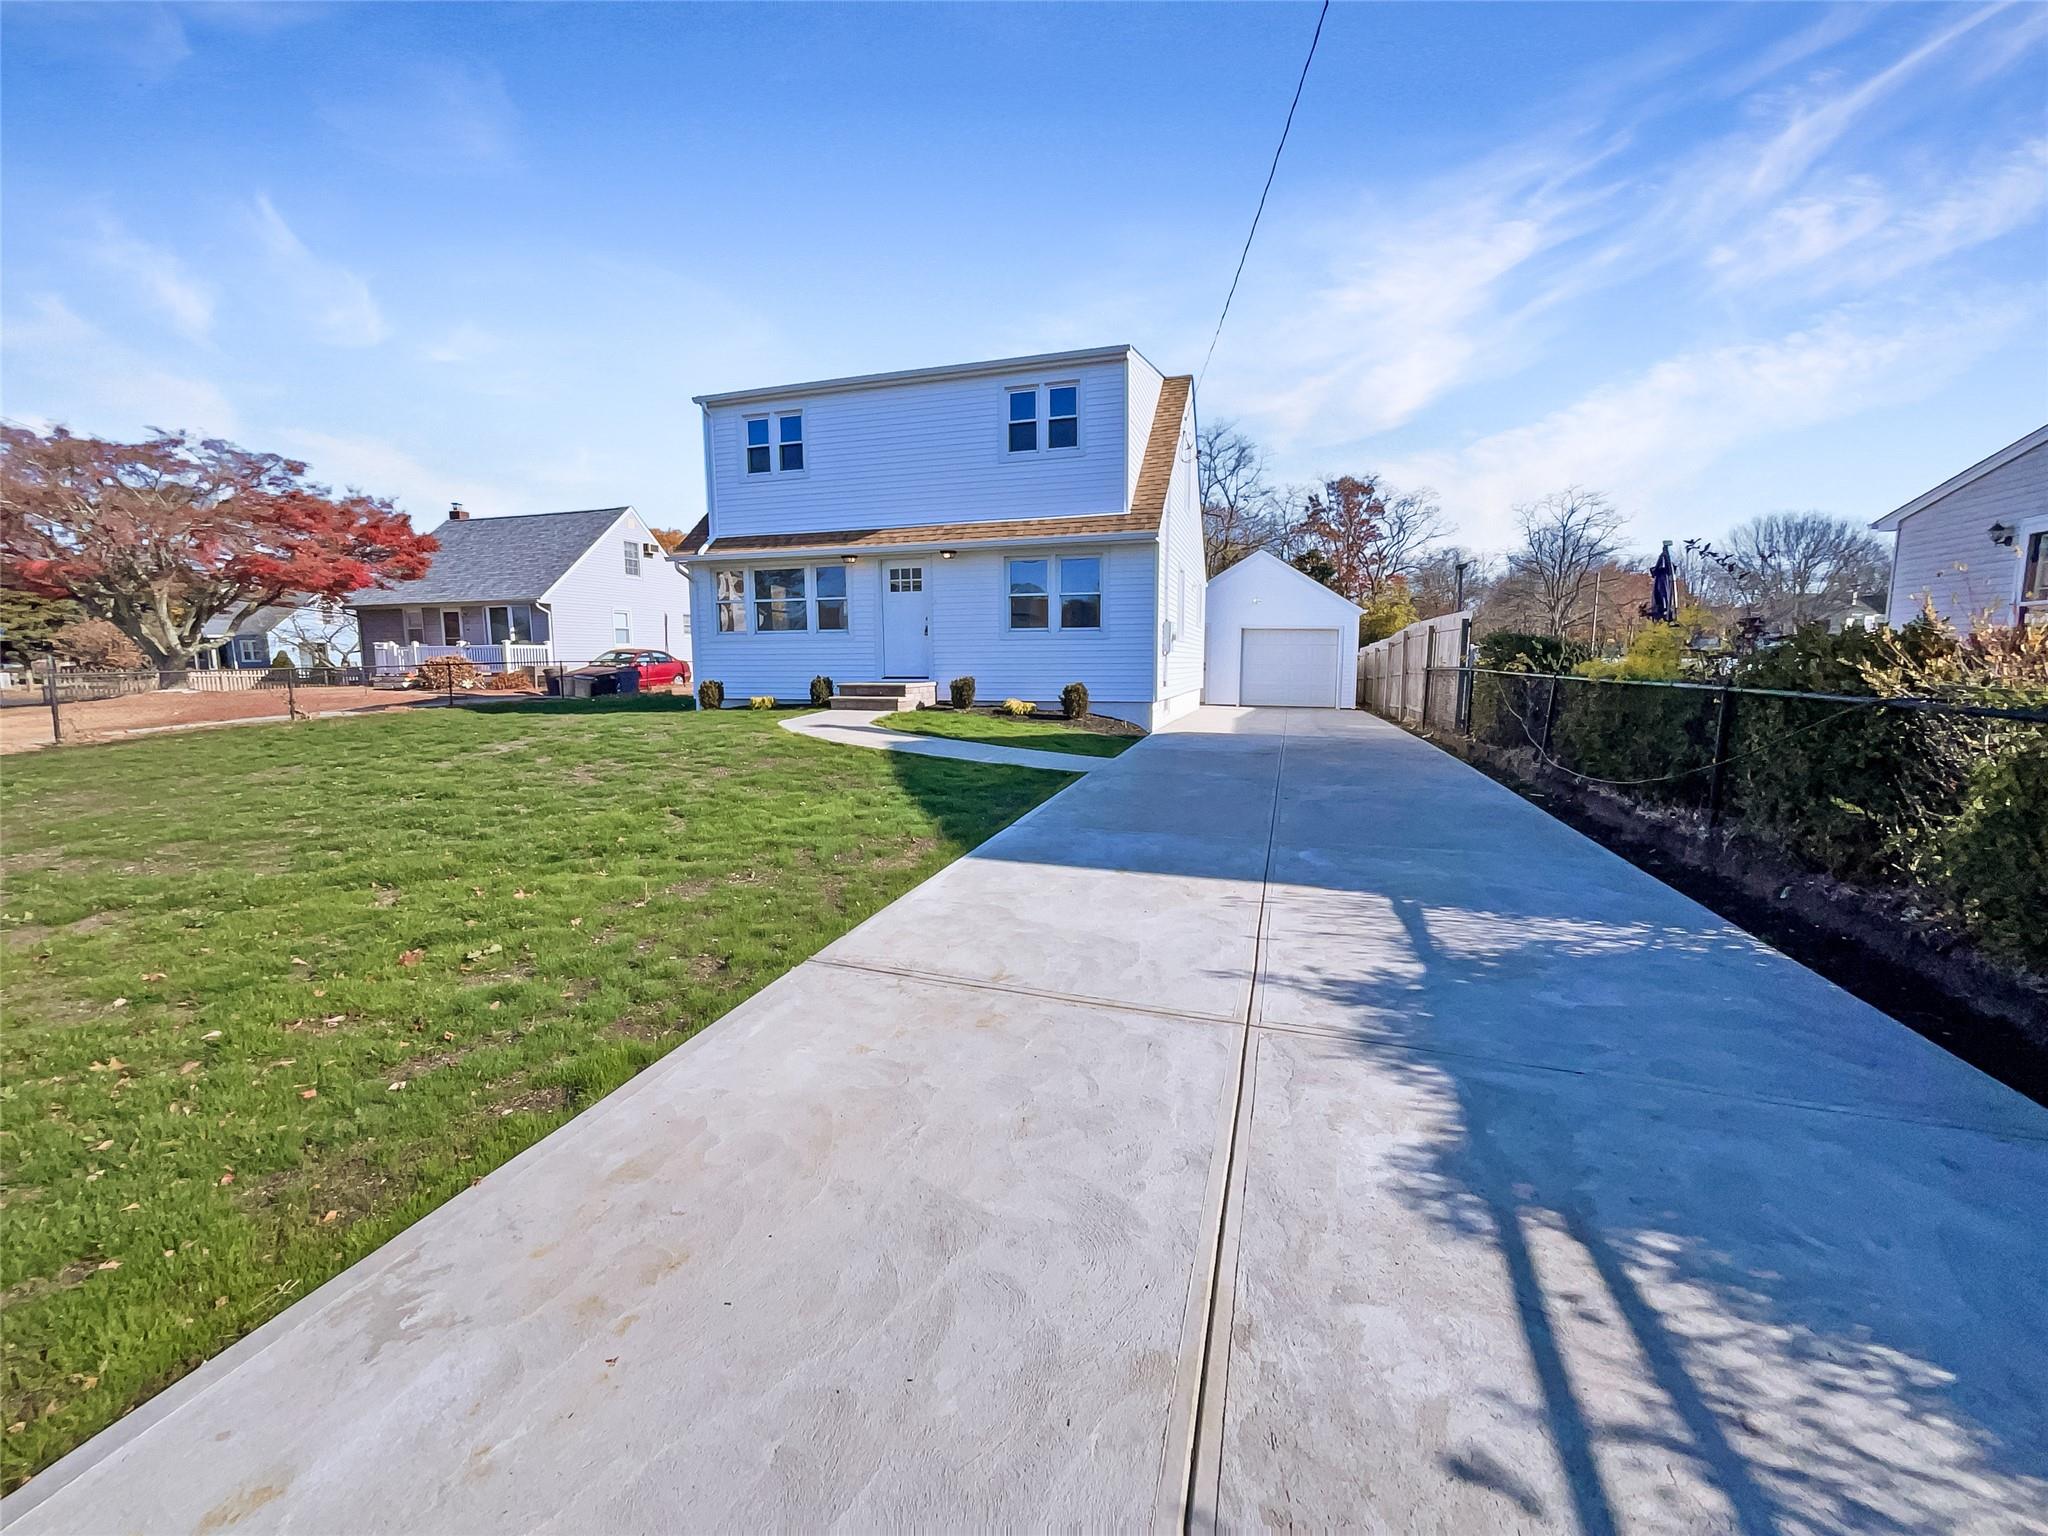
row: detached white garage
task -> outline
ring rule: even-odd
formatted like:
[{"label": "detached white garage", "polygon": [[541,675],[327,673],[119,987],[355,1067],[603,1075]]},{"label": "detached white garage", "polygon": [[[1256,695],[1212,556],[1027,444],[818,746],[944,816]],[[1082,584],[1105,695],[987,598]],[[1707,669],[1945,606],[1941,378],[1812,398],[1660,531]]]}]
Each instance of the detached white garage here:
[{"label": "detached white garage", "polygon": [[1271,554],[1261,551],[1246,557],[1208,582],[1206,598],[1206,658],[1203,702],[1211,704],[1354,708],[1360,607]]}]

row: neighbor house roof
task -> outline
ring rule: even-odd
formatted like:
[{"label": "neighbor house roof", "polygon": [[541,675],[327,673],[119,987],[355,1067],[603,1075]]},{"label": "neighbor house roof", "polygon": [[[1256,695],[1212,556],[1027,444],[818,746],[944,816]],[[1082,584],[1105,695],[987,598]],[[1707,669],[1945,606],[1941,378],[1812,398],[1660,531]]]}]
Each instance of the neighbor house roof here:
[{"label": "neighbor house roof", "polygon": [[576,511],[447,521],[431,532],[440,545],[424,577],[360,591],[349,599],[352,607],[500,601],[540,598],[630,507],[620,506]]},{"label": "neighbor house roof", "polygon": [[1871,526],[1877,531],[1895,531],[1906,518],[1930,506],[2024,454],[2048,443],[2048,425],[2044,425],[1875,521]]},{"label": "neighbor house roof", "polygon": [[1120,345],[816,380],[766,387],[751,388],[693,397],[693,402],[702,406],[730,404],[802,394],[874,387],[892,384],[989,373],[1015,373],[1121,359],[1130,353],[1143,357],[1134,346]]},{"label": "neighbor house roof", "polygon": [[708,517],[691,530],[677,551],[679,558],[706,553],[710,558],[781,551],[855,552],[871,548],[1000,542],[1011,543],[1051,539],[1156,534],[1162,520],[1184,413],[1193,384],[1192,376],[1182,375],[1165,379],[1128,513],[1119,513],[754,535],[706,540]]},{"label": "neighbor house roof", "polygon": [[309,603],[301,605],[273,605],[260,608],[242,623],[231,625],[231,615],[218,615],[202,627],[202,638],[224,640],[230,636],[257,633],[268,633],[303,608],[318,605]]}]

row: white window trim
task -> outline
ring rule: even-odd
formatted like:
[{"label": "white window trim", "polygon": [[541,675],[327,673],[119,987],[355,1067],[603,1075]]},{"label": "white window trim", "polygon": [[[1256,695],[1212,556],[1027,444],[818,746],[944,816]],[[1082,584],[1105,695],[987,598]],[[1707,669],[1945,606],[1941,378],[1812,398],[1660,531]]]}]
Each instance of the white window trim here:
[{"label": "white window trim", "polygon": [[[841,562],[804,560],[791,563],[767,563],[741,568],[741,619],[743,628],[726,631],[716,629],[716,577],[713,578],[714,614],[714,637],[744,634],[775,640],[824,638],[837,641],[855,633],[852,621],[854,584],[850,569]],[[771,630],[759,628],[754,611],[754,603],[773,599],[758,599],[754,592],[754,576],[757,570],[782,570],[797,569],[805,572],[804,595],[801,601],[805,611],[806,627],[802,629]],[[843,602],[847,622],[843,628],[826,629],[819,625],[817,574],[830,568],[848,571],[845,594],[842,598],[822,600]]]},{"label": "white window trim", "polygon": [[626,577],[637,579],[641,574],[641,539],[630,537],[623,541],[622,553],[623,559],[623,572]]},{"label": "white window trim", "polygon": [[[747,412],[740,417],[739,446],[739,481],[741,485],[767,483],[788,479],[800,479],[808,476],[813,462],[811,437],[809,431],[809,406],[800,403]],[[781,465],[780,421],[794,416],[802,422],[799,443],[803,450],[803,468],[785,471]],[[748,464],[748,423],[762,419],[768,422],[770,459],[768,470],[752,472]]]},{"label": "white window trim", "polygon": [[[401,640],[403,644],[428,643],[423,608],[415,606],[401,608]],[[416,629],[419,636],[417,643],[412,638]]]},{"label": "white window trim", "polygon": [[[1084,456],[1088,444],[1087,417],[1082,380],[1070,376],[1037,381],[1015,380],[1002,384],[998,397],[998,454],[1004,461],[1035,462],[1048,458],[1064,458]],[[1076,393],[1075,411],[1076,441],[1072,447],[1054,448],[1049,446],[1051,390],[1072,387]],[[1010,450],[1009,429],[1012,423],[1009,415],[1011,394],[1034,391],[1035,402],[1036,446],[1029,450]]]},{"label": "white window trim", "polygon": [[[1009,635],[1028,636],[1055,635],[1063,633],[1090,636],[1102,635],[1110,629],[1107,590],[1110,563],[1108,550],[1093,548],[1006,552],[1002,558],[1002,580],[999,586],[1000,616],[1002,632]],[[1048,624],[1042,628],[1017,626],[1011,623],[1010,563],[1019,560],[1044,560],[1048,566]],[[1060,580],[1060,561],[1064,559],[1092,559],[1098,561],[1098,584],[1093,594],[1098,600],[1099,624],[1068,628],[1061,623],[1062,590]]]},{"label": "white window trim", "polygon": [[2048,534],[2048,514],[2038,514],[2023,518],[2017,523],[2014,545],[2016,555],[2014,576],[2011,591],[2011,607],[2012,619],[2015,624],[2025,621],[2027,608],[2048,609],[2048,602],[2039,601],[2022,606],[2028,549],[2033,537]]},{"label": "white window trim", "polygon": [[[613,648],[629,646],[634,644],[632,637],[632,616],[630,610],[615,610],[613,616]],[[620,619],[625,621],[622,625]]]},{"label": "white window trim", "polygon": [[259,665],[264,661],[263,648],[263,637],[259,635],[237,635],[235,639],[235,652],[238,666]]},{"label": "white window trim", "polygon": [[[750,571],[745,567],[737,568],[739,580],[739,594],[737,599],[728,601],[719,597],[719,575],[733,573],[734,567],[719,567],[711,571],[711,593],[712,637],[745,635],[753,632],[749,612]],[[730,607],[737,609],[737,622],[733,630],[719,628],[720,609]]]},{"label": "white window trim", "polygon": [[[443,645],[461,645],[467,643],[461,608],[444,608],[439,610],[438,626],[440,633],[439,643]],[[454,618],[456,637],[452,640],[448,638],[448,621],[451,614]]]}]

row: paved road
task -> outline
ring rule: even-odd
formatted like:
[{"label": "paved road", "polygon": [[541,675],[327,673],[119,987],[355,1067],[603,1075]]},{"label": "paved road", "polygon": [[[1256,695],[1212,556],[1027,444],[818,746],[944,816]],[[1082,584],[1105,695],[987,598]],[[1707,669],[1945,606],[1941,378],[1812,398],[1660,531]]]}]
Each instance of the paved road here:
[{"label": "paved road", "polygon": [[2041,1532],[2048,1505],[2048,1116],[1427,746],[1358,715],[1207,710],[1070,788],[7,1502],[9,1531],[417,1531],[1346,1525],[1384,1531]]}]

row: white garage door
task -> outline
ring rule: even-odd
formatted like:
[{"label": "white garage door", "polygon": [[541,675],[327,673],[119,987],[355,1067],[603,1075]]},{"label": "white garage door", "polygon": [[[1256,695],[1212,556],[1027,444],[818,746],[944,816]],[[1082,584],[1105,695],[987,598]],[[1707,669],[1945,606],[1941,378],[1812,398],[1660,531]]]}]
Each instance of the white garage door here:
[{"label": "white garage door", "polygon": [[1337,707],[1339,632],[1333,629],[1247,629],[1242,631],[1240,698],[1243,705]]}]

